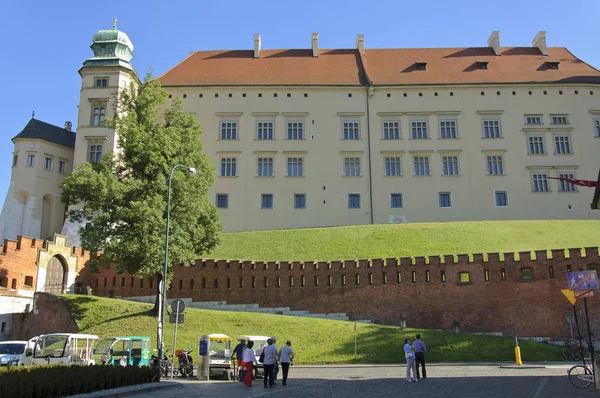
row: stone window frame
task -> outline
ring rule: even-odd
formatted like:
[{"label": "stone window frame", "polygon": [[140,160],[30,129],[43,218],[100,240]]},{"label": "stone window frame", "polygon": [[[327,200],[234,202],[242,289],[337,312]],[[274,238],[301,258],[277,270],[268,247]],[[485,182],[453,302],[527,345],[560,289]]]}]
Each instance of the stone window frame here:
[{"label": "stone window frame", "polygon": [[26,154],[27,158],[26,159],[26,167],[36,167],[36,159],[37,151],[27,151]]},{"label": "stone window frame", "polygon": [[68,159],[63,158],[59,157],[58,173],[65,174],[66,174],[66,167],[68,160]]},{"label": "stone window frame", "polygon": [[[89,99],[91,112],[90,113],[89,127],[105,127],[104,122],[107,116],[107,114],[109,99]],[[96,109],[99,111],[96,114]]]},{"label": "stone window frame", "polygon": [[[86,155],[86,162],[91,163],[102,163],[102,158],[105,153],[106,143],[109,137],[105,136],[86,136],[85,138],[87,142]],[[91,161],[92,148],[97,146],[101,146],[100,159],[97,159],[98,155],[97,147],[94,153],[96,154],[96,158],[94,162]]]},{"label": "stone window frame", "polygon": [[53,161],[55,157],[54,155],[44,153],[44,170],[51,171],[53,170]]}]

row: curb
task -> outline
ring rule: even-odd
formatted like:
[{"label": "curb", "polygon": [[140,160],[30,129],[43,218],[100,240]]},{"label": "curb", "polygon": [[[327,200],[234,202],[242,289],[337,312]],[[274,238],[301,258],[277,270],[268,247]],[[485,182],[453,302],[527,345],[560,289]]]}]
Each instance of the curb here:
[{"label": "curb", "polygon": [[546,368],[546,366],[540,365],[520,365],[522,366],[516,365],[502,365],[498,367],[504,369],[537,369]]},{"label": "curb", "polygon": [[[81,397],[82,398],[118,398],[143,393],[168,389],[177,387],[178,388],[182,388],[184,384],[173,382],[163,382],[159,383],[154,382],[145,384],[136,385],[120,388],[106,390],[71,396],[73,398]],[[131,388],[139,386],[142,388]]]}]

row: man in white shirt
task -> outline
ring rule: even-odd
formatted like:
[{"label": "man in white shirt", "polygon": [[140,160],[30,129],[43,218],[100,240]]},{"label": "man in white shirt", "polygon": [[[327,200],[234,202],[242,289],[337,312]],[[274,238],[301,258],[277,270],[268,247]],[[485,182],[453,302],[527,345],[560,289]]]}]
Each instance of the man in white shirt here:
[{"label": "man in white shirt", "polygon": [[274,388],[275,386],[273,376],[274,364],[276,363],[276,359],[277,351],[276,347],[273,343],[272,339],[269,338],[267,341],[268,346],[265,346],[263,351],[264,357],[263,365],[264,367],[264,388]]},{"label": "man in white shirt", "polygon": [[283,371],[283,379],[282,386],[287,386],[287,382],[289,369],[291,363],[295,355],[295,354],[291,347],[291,341],[287,339],[286,345],[281,348],[278,353]]},{"label": "man in white shirt", "polygon": [[[273,380],[274,384],[276,384],[277,378],[279,372],[279,368],[278,359],[276,356],[275,360],[273,372]],[[271,338],[275,347],[276,353],[278,349],[277,350],[276,338],[275,336],[271,337]]]}]

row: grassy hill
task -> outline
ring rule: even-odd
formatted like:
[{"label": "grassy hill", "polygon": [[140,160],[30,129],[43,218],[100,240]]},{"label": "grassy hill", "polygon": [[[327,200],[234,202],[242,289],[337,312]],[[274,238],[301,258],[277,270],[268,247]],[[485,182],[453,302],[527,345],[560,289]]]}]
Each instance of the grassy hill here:
[{"label": "grassy hill", "polygon": [[223,234],[221,245],[205,258],[270,261],[279,260],[322,260],[372,258],[490,252],[513,252],[545,249],[596,246],[600,245],[600,221],[592,220],[562,220],[558,221],[512,221],[421,223],[366,225],[341,227],[259,231]]},{"label": "grassy hill", "polygon": [[[359,323],[357,331],[358,359],[354,361],[354,322],[348,322],[277,315],[186,309],[184,324],[178,326],[177,348],[194,347],[193,359],[197,358],[198,337],[203,334],[224,333],[234,337],[243,334],[277,336],[279,344],[290,338],[297,357],[294,363],[299,364],[382,363],[404,363],[401,348],[405,338],[420,332],[433,355],[427,358],[436,362],[459,361],[514,361],[513,339],[508,338],[454,333],[450,332],[407,329],[403,331],[395,327]],[[62,296],[73,305],[81,332],[95,334],[102,338],[123,335],[146,335],[152,338],[152,347],[156,347],[157,319],[147,313],[153,305],[91,296],[66,295]],[[561,360],[561,350],[551,345],[524,341],[520,341],[523,361]],[[173,325],[167,323],[165,334],[165,346],[173,345]]]}]

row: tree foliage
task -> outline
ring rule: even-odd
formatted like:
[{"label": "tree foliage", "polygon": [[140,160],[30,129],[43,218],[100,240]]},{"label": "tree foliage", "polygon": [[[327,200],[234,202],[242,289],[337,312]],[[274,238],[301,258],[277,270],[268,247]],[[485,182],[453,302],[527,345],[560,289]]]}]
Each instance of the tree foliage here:
[{"label": "tree foliage", "polygon": [[136,86],[132,84],[120,93],[116,102],[114,118],[105,123],[117,132],[117,150],[113,153],[104,153],[101,164],[83,163],[62,183],[63,201],[71,206],[67,214],[71,221],[85,223],[79,231],[83,249],[102,253],[101,257],[92,260],[92,266],[108,267],[115,265],[120,272],[128,272],[143,277],[156,275],[161,276],[164,263],[164,240],[165,236],[168,178],[172,167],[177,164],[196,168],[197,173],[193,176],[184,169],[176,169],[172,177],[169,250],[169,265],[183,263],[187,265],[217,245],[221,228],[217,210],[208,198],[208,191],[214,180],[214,167],[202,149],[201,130],[194,116],[183,112],[181,101],[176,99],[170,106],[165,107],[168,95],[157,80],[148,76],[144,82]]}]

